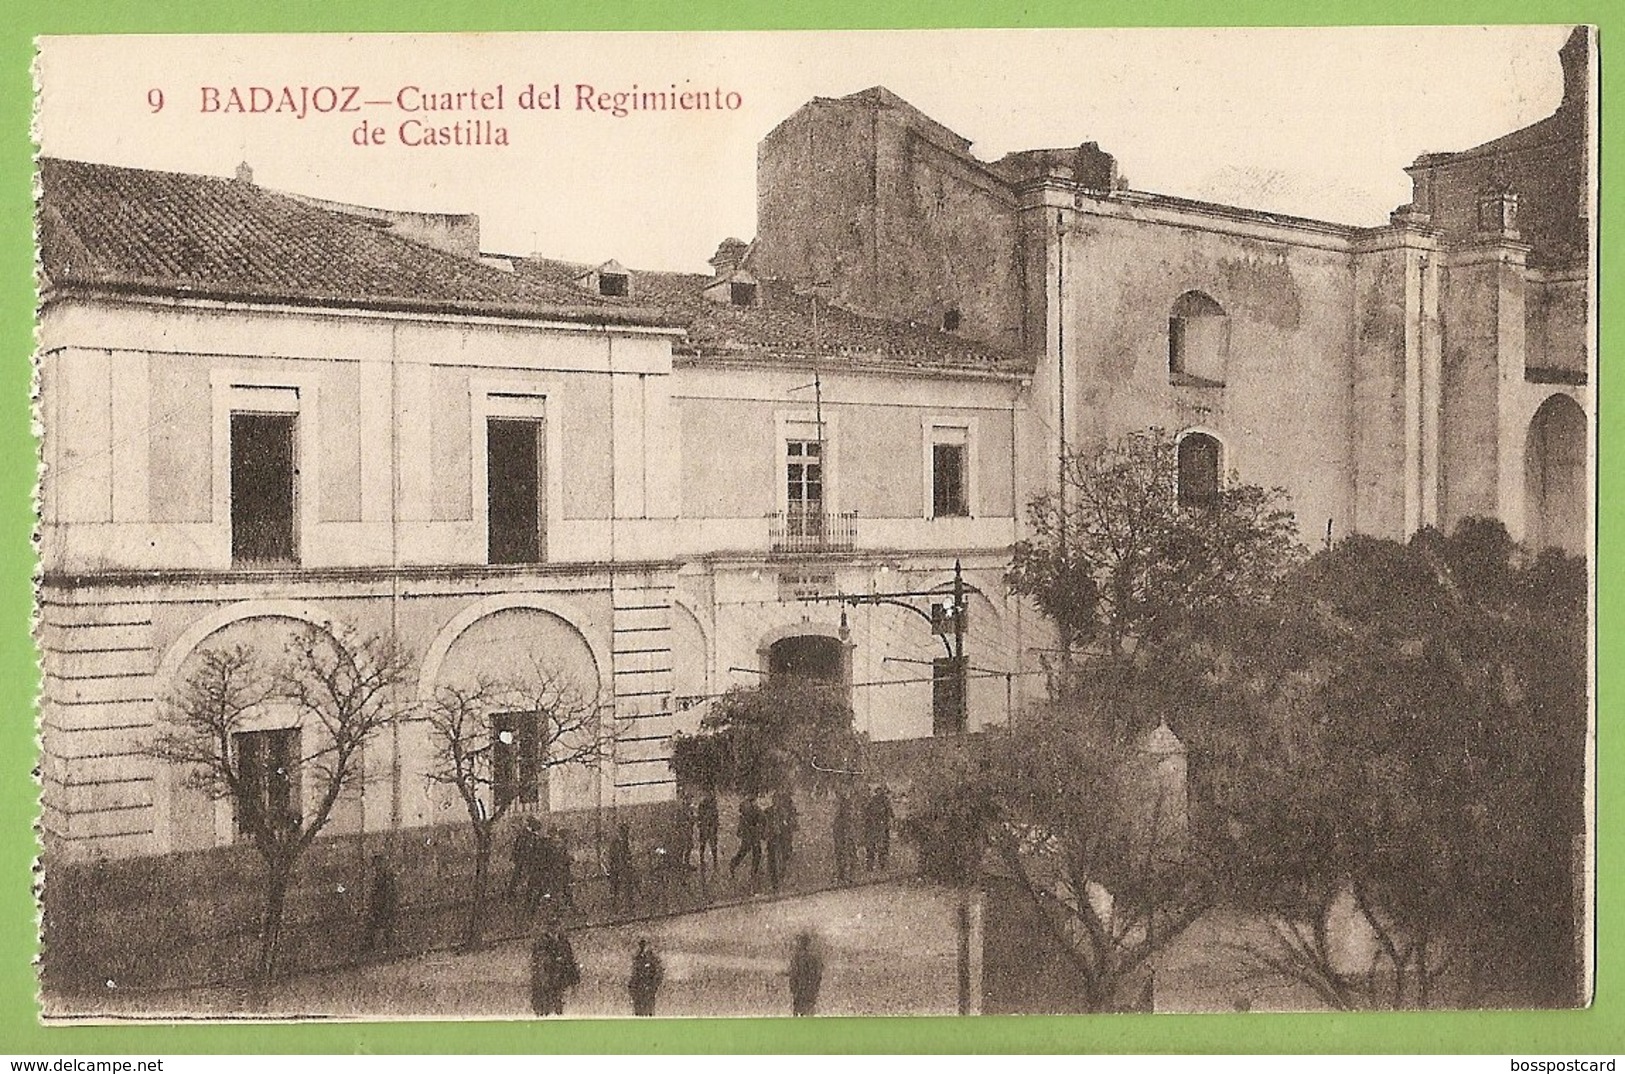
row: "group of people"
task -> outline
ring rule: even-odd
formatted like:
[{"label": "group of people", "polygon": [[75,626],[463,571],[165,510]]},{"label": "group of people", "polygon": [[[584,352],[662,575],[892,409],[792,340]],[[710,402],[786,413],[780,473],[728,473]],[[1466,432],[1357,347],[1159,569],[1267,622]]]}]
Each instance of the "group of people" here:
[{"label": "group of people", "polygon": [[[532,942],[530,961],[530,989],[532,1010],[536,1016],[563,1015],[564,994],[581,983],[582,973],[571,942],[559,915],[550,912]],[[664,965],[647,938],[640,938],[632,956],[628,987],[635,1016],[654,1016],[656,995],[664,980]]]},{"label": "group of people", "polygon": [[[530,988],[532,1011],[539,1017],[563,1014],[564,995],[582,981],[582,970],[560,916],[550,910],[532,942],[530,961]],[[788,970],[792,1015],[807,1016],[815,1015],[825,964],[811,932],[802,931],[795,939]],[[657,996],[665,978],[664,964],[647,937],[639,938],[631,959],[627,988],[635,1017],[655,1016]]]},{"label": "group of people", "polygon": [[738,848],[730,863],[729,876],[735,875],[740,865],[748,858],[750,862],[752,888],[758,883],[764,858],[766,862],[770,886],[776,892],[793,857],[795,834],[799,827],[799,817],[793,795],[788,788],[780,788],[768,795],[756,796],[746,795],[740,800],[737,826]]},{"label": "group of people", "polygon": [[843,883],[851,880],[856,871],[857,846],[863,846],[866,870],[886,869],[889,865],[890,837],[895,815],[889,790],[883,783],[867,790],[843,791],[837,795],[833,820],[834,863],[836,878]]},{"label": "group of people", "polygon": [[[777,892],[794,856],[800,813],[788,787],[740,799],[737,825],[738,847],[730,862],[730,877],[748,860],[752,889],[756,889],[765,863],[769,886]],[[544,827],[537,817],[525,815],[519,824],[511,846],[512,868],[507,887],[508,898],[523,895],[525,908],[533,913],[545,904],[551,913],[574,907],[570,848],[563,829]],[[859,847],[868,871],[888,869],[894,811],[888,787],[883,784],[838,792],[832,817],[835,879],[848,883],[856,874]],[[696,799],[680,799],[674,830],[655,850],[669,865],[686,871],[694,868],[693,852],[697,846],[700,874],[719,868],[719,807],[714,790]],[[395,871],[383,855],[375,855],[366,909],[365,950],[391,948],[400,897]],[[611,909],[629,914],[636,912],[640,881],[628,822],[620,822],[608,846],[607,867]]]},{"label": "group of people", "polygon": [[512,845],[512,867],[507,892],[510,899],[523,892],[526,908],[534,912],[544,901],[551,907],[573,906],[571,886],[571,854],[565,834],[559,829],[544,828],[536,817],[527,816],[522,819]]}]

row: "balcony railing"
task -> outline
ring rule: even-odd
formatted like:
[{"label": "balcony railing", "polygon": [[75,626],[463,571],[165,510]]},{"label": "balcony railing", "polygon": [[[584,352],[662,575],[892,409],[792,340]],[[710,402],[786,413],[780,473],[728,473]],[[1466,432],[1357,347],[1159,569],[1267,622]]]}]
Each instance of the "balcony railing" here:
[{"label": "balcony railing", "polygon": [[820,509],[794,508],[769,515],[771,552],[789,554],[851,551],[856,537],[856,511],[840,512],[827,512]]}]

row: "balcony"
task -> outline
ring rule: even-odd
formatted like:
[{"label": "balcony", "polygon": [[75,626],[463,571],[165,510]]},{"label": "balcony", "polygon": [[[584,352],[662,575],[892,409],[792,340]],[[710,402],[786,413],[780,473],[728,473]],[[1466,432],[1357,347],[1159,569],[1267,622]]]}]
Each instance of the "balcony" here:
[{"label": "balcony", "polygon": [[856,511],[840,512],[826,512],[821,509],[793,508],[787,511],[769,515],[770,541],[771,552],[775,554],[794,554],[840,552],[852,551],[856,536]]}]

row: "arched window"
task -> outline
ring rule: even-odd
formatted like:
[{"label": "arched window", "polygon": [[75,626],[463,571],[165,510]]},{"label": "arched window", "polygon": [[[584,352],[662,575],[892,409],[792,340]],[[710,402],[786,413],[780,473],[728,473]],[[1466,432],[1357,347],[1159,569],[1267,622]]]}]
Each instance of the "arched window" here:
[{"label": "arched window", "polygon": [[1201,386],[1222,386],[1224,382],[1229,343],[1229,319],[1224,309],[1208,295],[1198,291],[1188,291],[1178,298],[1171,309],[1169,321],[1169,370],[1171,383]]},{"label": "arched window", "polygon": [[1587,419],[1582,407],[1566,394],[1555,394],[1542,403],[1531,421],[1525,452],[1525,528],[1527,541],[1539,548],[1554,547],[1579,555],[1586,551],[1587,459]]},{"label": "arched window", "polygon": [[1192,432],[1179,439],[1177,452],[1178,464],[1178,501],[1181,507],[1208,507],[1217,500],[1220,488],[1221,445],[1217,439],[1204,433]]}]

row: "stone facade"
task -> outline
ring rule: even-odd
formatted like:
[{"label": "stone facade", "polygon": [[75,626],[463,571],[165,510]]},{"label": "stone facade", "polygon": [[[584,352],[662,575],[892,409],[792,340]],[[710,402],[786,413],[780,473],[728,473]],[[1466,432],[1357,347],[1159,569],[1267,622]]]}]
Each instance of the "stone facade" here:
[{"label": "stone facade", "polygon": [[[1561,52],[1567,93],[1554,117],[1474,150],[1423,155],[1411,168],[1416,196],[1383,227],[1357,228],[1146,193],[1123,187],[1114,161],[1096,146],[1016,153],[990,164],[970,156],[968,143],[882,88],[809,103],[767,136],[759,151],[759,231],[754,262],[765,272],[822,288],[878,315],[939,325],[950,309],[957,333],[1017,351],[1033,364],[1036,439],[1020,471],[1042,476],[1039,457],[1145,425],[1207,432],[1223,444],[1223,466],[1248,481],[1288,488],[1307,534],[1359,532],[1396,536],[1480,513],[1504,518],[1514,535],[1578,550],[1586,545],[1585,477],[1574,469],[1589,417],[1589,40],[1581,28]],[[1175,367],[1176,307],[1195,293],[1226,320],[1216,376],[1190,377]]]},{"label": "stone facade", "polygon": [[[1213,440],[1220,471],[1290,491],[1307,541],[1355,531],[1395,537],[1487,513],[1538,544],[1586,548],[1590,390],[1587,40],[1581,32],[1563,52],[1571,96],[1532,136],[1417,160],[1415,200],[1380,228],[1357,228],[1132,191],[1099,146],[1030,151],[985,164],[962,139],[883,89],[809,103],[766,136],[759,150],[759,237],[723,243],[710,278],[478,256],[476,219],[381,212],[257,191],[249,174],[227,181],[48,163],[41,215],[46,281],[41,315],[43,823],[50,854],[92,858],[204,849],[234,842],[233,814],[145,755],[163,704],[202,649],[240,643],[271,649],[297,623],[396,633],[417,656],[408,701],[534,650],[598,695],[621,734],[611,763],[551,779],[533,809],[610,809],[670,798],[669,736],[696,726],[708,700],[792,660],[824,659],[826,675],[849,686],[859,728],[877,742],[932,735],[938,638],[908,609],[809,598],[948,590],[958,563],[971,590],[969,729],[1003,722],[1041,683],[1042,617],[1004,595],[1002,576],[1029,497],[1049,486],[1059,452],[1150,424]],[[55,224],[78,198],[128,198],[163,188],[239,214],[270,243],[348,229],[345,245],[297,254],[276,286],[195,253],[187,218],[134,239],[86,237],[90,223],[139,218],[84,205],[78,228]],[[234,561],[233,415],[282,415],[294,435],[294,556],[276,565]],[[439,822],[456,803],[428,778],[432,747],[422,720],[407,720],[367,749],[367,781],[339,806],[332,835],[394,832]],[[490,438],[503,420],[535,425],[540,548],[528,562],[492,563]],[[785,476],[810,444],[819,450],[816,525],[799,516]],[[350,286],[327,270],[371,245],[383,245]],[[962,469],[945,509],[933,472],[943,457]],[[145,242],[158,266],[106,267]],[[388,290],[399,265],[416,273],[410,293]]]}]

